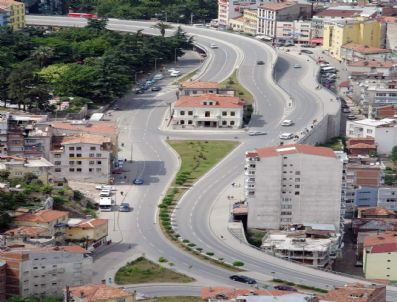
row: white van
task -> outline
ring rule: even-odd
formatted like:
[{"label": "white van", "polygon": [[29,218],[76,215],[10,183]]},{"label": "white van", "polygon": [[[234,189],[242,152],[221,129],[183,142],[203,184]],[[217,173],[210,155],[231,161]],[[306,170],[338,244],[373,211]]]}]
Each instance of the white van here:
[{"label": "white van", "polygon": [[100,197],[110,197],[111,195],[111,190],[107,189],[102,189],[102,191],[100,193]]},{"label": "white van", "polygon": [[101,197],[99,203],[99,205],[100,211],[105,212],[109,212],[113,210],[114,200],[112,198],[108,197]]},{"label": "white van", "polygon": [[279,138],[284,140],[288,140],[293,138],[295,136],[291,133],[284,133],[280,134]]},{"label": "white van", "polygon": [[292,120],[284,120],[281,124],[281,126],[292,126],[293,124]]}]

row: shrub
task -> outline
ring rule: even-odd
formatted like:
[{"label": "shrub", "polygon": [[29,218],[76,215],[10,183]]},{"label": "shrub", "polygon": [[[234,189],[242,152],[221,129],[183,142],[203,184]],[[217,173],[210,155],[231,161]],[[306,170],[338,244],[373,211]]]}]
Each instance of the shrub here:
[{"label": "shrub", "polygon": [[244,264],[242,261],[234,261],[233,264],[233,266],[237,267],[241,267],[245,265]]},{"label": "shrub", "polygon": [[207,252],[206,255],[211,256],[215,255],[214,254],[213,252]]},{"label": "shrub", "polygon": [[199,247],[195,249],[198,250],[196,251],[202,252],[203,250],[204,249]]},{"label": "shrub", "polygon": [[189,243],[188,245],[189,247],[193,247],[197,245],[193,243]]},{"label": "shrub", "polygon": [[185,240],[184,238],[183,243],[189,243],[190,241],[186,239]]},{"label": "shrub", "polygon": [[164,257],[160,257],[158,261],[161,263],[165,263],[169,261],[165,258]]}]

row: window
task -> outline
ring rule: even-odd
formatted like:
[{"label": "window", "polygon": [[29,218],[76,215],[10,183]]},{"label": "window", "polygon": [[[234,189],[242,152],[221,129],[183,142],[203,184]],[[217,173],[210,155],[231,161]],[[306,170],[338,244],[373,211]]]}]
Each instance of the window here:
[{"label": "window", "polygon": [[102,154],[101,153],[97,153],[96,156],[97,157],[102,157]]},{"label": "window", "polygon": [[61,161],[55,161],[54,164],[57,165],[61,165]]},{"label": "window", "polygon": [[300,188],[300,185],[295,185],[295,188]]},{"label": "window", "polygon": [[81,168],[77,168],[76,170],[77,172],[81,172],[83,170]]},{"label": "window", "polygon": [[222,114],[222,116],[227,116],[227,112],[225,111],[223,111]]},{"label": "window", "polygon": [[74,165],[75,162],[73,161],[69,161],[69,165]]},{"label": "window", "polygon": [[103,163],[101,161],[97,161],[97,164],[100,165]]},{"label": "window", "polygon": [[61,168],[55,168],[55,172],[61,172],[62,171]]},{"label": "window", "polygon": [[96,149],[96,147],[95,146],[91,146],[90,149],[91,151],[95,151]]},{"label": "window", "polygon": [[82,154],[77,154],[78,159],[80,157],[82,157]]},{"label": "window", "polygon": [[295,171],[295,175],[300,175],[300,171]]},{"label": "window", "polygon": [[191,125],[192,125],[193,121],[192,120],[188,120],[188,124]]},{"label": "window", "polygon": [[300,192],[299,191],[295,191],[295,195],[300,195]]},{"label": "window", "polygon": [[295,178],[295,182],[300,182],[300,178]]},{"label": "window", "polygon": [[192,116],[193,115],[193,111],[188,111],[188,115]]},{"label": "window", "polygon": [[230,125],[232,126],[236,124],[235,123],[234,121],[230,121]]},{"label": "window", "polygon": [[76,170],[73,168],[69,168],[69,172],[74,172]]},{"label": "window", "polygon": [[205,111],[205,117],[210,117],[210,111]]},{"label": "window", "polygon": [[73,147],[69,147],[69,150],[75,150],[75,148]]},{"label": "window", "polygon": [[89,172],[93,172],[93,168],[89,168]]},{"label": "window", "polygon": [[225,126],[227,125],[227,121],[222,121],[222,125]]},{"label": "window", "polygon": [[69,157],[75,157],[75,154],[69,154]]},{"label": "window", "polygon": [[76,151],[77,150],[81,151],[82,149],[82,147],[76,147]]},{"label": "window", "polygon": [[95,161],[89,161],[89,165],[94,165],[95,163]]},{"label": "window", "polygon": [[96,172],[101,172],[101,168],[96,168]]},{"label": "window", "polygon": [[185,111],[180,111],[180,115],[185,115]]},{"label": "window", "polygon": [[81,165],[82,163],[82,161],[77,161],[77,165]]},{"label": "window", "polygon": [[185,123],[184,119],[183,121],[182,119],[180,122],[181,125],[184,125]]},{"label": "window", "polygon": [[231,112],[230,113],[231,116],[235,116],[235,112],[233,111]]},{"label": "window", "polygon": [[61,158],[61,154],[56,154],[55,153],[54,158]]},{"label": "window", "polygon": [[95,157],[95,154],[94,153],[90,153],[89,156],[90,157]]}]

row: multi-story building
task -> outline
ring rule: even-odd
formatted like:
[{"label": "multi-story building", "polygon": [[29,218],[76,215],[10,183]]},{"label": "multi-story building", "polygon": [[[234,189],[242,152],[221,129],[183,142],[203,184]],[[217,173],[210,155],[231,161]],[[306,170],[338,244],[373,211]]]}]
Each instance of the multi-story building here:
[{"label": "multi-story building", "polygon": [[242,16],[245,9],[257,9],[260,4],[263,0],[218,0],[218,25],[223,28],[228,27],[230,19],[236,18]]},{"label": "multi-story building", "polygon": [[19,30],[25,27],[25,7],[24,3],[12,0],[0,0],[0,9],[8,11],[9,14],[8,23],[14,30]]},{"label": "multi-story building", "polygon": [[0,27],[8,26],[9,22],[9,11],[5,10],[7,9],[0,8]]},{"label": "multi-story building", "polygon": [[378,79],[378,78],[383,79],[387,79],[393,77],[397,75],[397,63],[393,61],[389,60],[377,60],[374,59],[370,60],[366,60],[356,61],[348,64],[347,67],[348,72],[350,73],[351,79],[356,80],[362,79],[366,80],[371,78]]},{"label": "multi-story building", "polygon": [[397,280],[397,271],[395,268],[397,265],[397,232],[387,232],[368,236],[364,239],[363,262],[363,269],[366,279],[392,280]]},{"label": "multi-story building", "polygon": [[361,186],[363,187],[358,187],[354,192],[354,206],[357,207],[373,207],[377,206],[378,202],[377,203],[378,195],[378,187],[369,187]]},{"label": "multi-story building", "polygon": [[87,284],[81,286],[66,288],[64,296],[64,302],[74,301],[75,302],[135,302],[135,295],[132,293],[130,293],[123,289],[114,287],[104,284]]},{"label": "multi-story building", "polygon": [[350,138],[374,138],[377,146],[377,152],[380,154],[389,154],[392,150],[393,147],[397,145],[397,129],[395,120],[386,118],[385,119],[379,120],[368,119],[353,121],[347,121],[346,130],[346,136]]},{"label": "multi-story building", "polygon": [[281,21],[277,22],[276,33],[277,41],[281,42],[285,42],[305,44],[309,44],[311,37],[311,21],[294,20],[296,21]]},{"label": "multi-story building", "polygon": [[397,187],[380,187],[378,188],[377,201],[377,206],[381,207],[395,211],[397,211]]},{"label": "multi-story building", "polygon": [[244,32],[251,35],[256,35],[257,25],[257,9],[244,9],[243,15],[244,19],[244,25],[243,32]]},{"label": "multi-story building", "polygon": [[386,286],[382,285],[370,284],[364,284],[357,283],[353,284],[346,284],[345,286],[337,288],[330,290],[325,294],[319,297],[321,302],[358,302],[386,302]]},{"label": "multi-story building", "polygon": [[52,148],[49,159],[54,165],[52,172],[52,177],[59,179],[63,177],[69,180],[77,180],[90,182],[109,183],[111,176],[111,169],[113,157],[112,154],[114,147],[109,137],[84,133],[78,136],[61,136],[53,137]]},{"label": "multi-story building", "polygon": [[323,41],[323,49],[329,52],[330,55],[339,60],[342,60],[341,51],[341,47],[346,44],[352,42],[371,47],[380,47],[381,29],[381,25],[375,20],[360,18],[348,21],[344,20],[340,21],[334,21],[324,24]]},{"label": "multi-story building", "polygon": [[78,219],[74,218],[69,220],[67,228],[65,230],[65,240],[76,243],[82,243],[87,250],[94,249],[106,243],[107,242],[108,228],[108,219]]},{"label": "multi-story building", "polygon": [[49,161],[44,158],[28,159],[30,158],[21,158],[13,156],[0,156],[0,170],[6,170],[10,172],[10,178],[21,178],[27,173],[31,173],[37,176],[39,180],[40,180],[44,183],[48,183],[49,179],[49,172],[53,165]]},{"label": "multi-story building", "polygon": [[22,0],[25,4],[27,11],[31,14],[57,15],[62,15],[67,13],[68,11],[68,1],[66,0],[42,0],[38,1],[26,0]]},{"label": "multi-story building", "polygon": [[212,128],[242,128],[243,122],[244,108],[245,104],[239,97],[226,95],[210,94],[198,95],[182,96],[176,101],[172,118],[174,127],[179,128],[199,128],[203,127]]},{"label": "multi-story building", "polygon": [[377,47],[372,47],[368,45],[360,44],[351,42],[343,45],[341,47],[340,55],[342,59],[348,62],[377,60],[384,61],[390,61],[392,58],[392,53],[391,49],[385,49]]},{"label": "multi-story building", "polygon": [[[335,225],[337,232],[340,228],[340,223],[342,187],[342,162],[331,149],[322,147],[315,147],[307,145],[286,145],[277,147],[261,148],[246,153],[245,180],[245,189],[248,206],[248,228],[269,229],[279,229],[294,224],[301,224],[318,223]],[[308,209],[317,209],[314,212]]]},{"label": "multi-story building", "polygon": [[278,22],[283,21],[289,21],[307,17],[310,15],[310,5],[289,1],[281,1],[276,3],[266,3],[259,6],[257,14],[258,22],[257,33],[260,35],[264,35],[273,39],[274,40],[283,39],[283,37],[277,37],[277,26]]},{"label": "multi-story building", "polygon": [[92,274],[91,272],[92,258],[87,256],[87,251],[79,246],[34,247],[18,246],[16,247],[9,247],[0,250],[0,261],[6,262],[7,267],[6,272],[6,294],[8,298],[14,295],[24,298],[35,296],[44,296],[59,297],[63,295],[63,289],[67,286],[77,286],[85,284],[91,281]]},{"label": "multi-story building", "polygon": [[381,47],[393,50],[397,50],[397,17],[389,16],[380,16],[382,17],[377,17],[378,23],[379,21],[382,25],[382,35],[383,39],[381,42]]}]

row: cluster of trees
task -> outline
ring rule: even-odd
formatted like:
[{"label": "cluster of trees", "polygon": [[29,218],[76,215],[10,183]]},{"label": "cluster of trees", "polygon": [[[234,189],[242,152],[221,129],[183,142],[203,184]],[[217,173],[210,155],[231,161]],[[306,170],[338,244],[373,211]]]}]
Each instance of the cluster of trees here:
[{"label": "cluster of trees", "polygon": [[163,62],[173,60],[175,55],[181,56],[184,49],[191,47],[191,40],[178,28],[173,36],[164,38],[164,32],[168,25],[159,22],[160,36],[144,36],[141,31],[133,34],[119,33],[106,30],[106,19],[91,20],[86,28],[68,28],[48,33],[47,31],[39,29],[30,29],[20,32],[14,32],[8,28],[0,28],[0,100],[5,103],[9,101],[18,105],[24,109],[36,107],[43,110],[49,110],[48,101],[52,95],[84,98],[87,102],[106,103],[126,93],[135,77],[135,73],[153,68],[155,58],[162,58]]},{"label": "cluster of trees", "polygon": [[217,0],[70,0],[70,8],[78,12],[90,12],[98,14],[99,16],[129,19],[144,19],[157,18],[164,21],[168,21],[184,23],[188,23],[192,21],[197,23],[217,18]]}]

